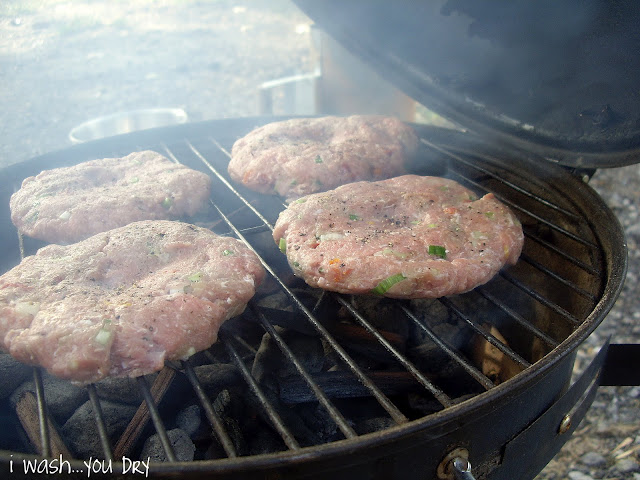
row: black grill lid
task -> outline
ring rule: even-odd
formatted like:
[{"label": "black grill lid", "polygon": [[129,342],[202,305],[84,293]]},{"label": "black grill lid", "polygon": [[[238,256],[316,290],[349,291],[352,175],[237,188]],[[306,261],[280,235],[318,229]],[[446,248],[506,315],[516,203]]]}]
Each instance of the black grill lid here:
[{"label": "black grill lid", "polygon": [[379,0],[295,0],[296,4],[327,33],[414,99],[438,113],[494,140],[505,142],[536,153],[554,162],[573,167],[609,167],[637,163],[636,155],[640,150],[640,41],[640,4],[633,1],[608,2],[600,0],[557,2],[553,0],[534,1],[520,0],[506,2],[487,0],[391,1]]}]

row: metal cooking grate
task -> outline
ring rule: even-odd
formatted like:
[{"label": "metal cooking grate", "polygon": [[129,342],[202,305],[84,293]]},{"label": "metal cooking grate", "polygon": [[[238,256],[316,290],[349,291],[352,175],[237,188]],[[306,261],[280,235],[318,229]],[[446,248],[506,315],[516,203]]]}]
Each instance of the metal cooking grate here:
[{"label": "metal cooking grate", "polygon": [[[209,173],[213,179],[213,199],[208,218],[198,218],[198,223],[210,226],[214,231],[239,238],[259,256],[273,283],[273,290],[287,298],[289,308],[279,316],[253,299],[241,320],[260,327],[268,334],[297,374],[307,401],[317,402],[334,423],[342,439],[352,439],[359,436],[349,415],[331,385],[317,372],[309,372],[290,347],[277,325],[281,322],[290,328],[292,320],[298,323],[297,329],[320,337],[353,386],[351,395],[371,398],[390,420],[388,425],[403,425],[415,419],[415,413],[396,401],[394,391],[386,392],[385,372],[372,371],[355,358],[348,344],[328,326],[323,309],[327,307],[342,312],[392,359],[393,371],[424,396],[435,400],[439,405],[434,411],[441,411],[495,388],[502,381],[483,370],[464,347],[453,343],[428,321],[431,311],[435,309],[459,324],[477,340],[492,345],[513,367],[515,372],[524,371],[553,351],[579,327],[595,307],[603,292],[603,262],[600,246],[589,223],[589,215],[572,201],[571,195],[552,189],[550,179],[538,179],[514,169],[510,159],[494,154],[434,143],[423,138],[423,163],[418,169],[444,168],[444,174],[481,194],[492,192],[513,209],[522,222],[526,236],[525,247],[518,265],[503,271],[491,282],[467,294],[430,301],[394,301],[392,307],[398,323],[406,324],[466,375],[470,393],[459,398],[451,394],[452,387],[433,378],[369,318],[368,311],[349,296],[325,292],[318,294],[294,278],[270,237],[273,224],[284,205],[275,197],[266,197],[234,185],[225,171],[233,138],[197,137],[162,145],[156,149],[175,161]],[[157,400],[177,374],[186,376],[216,438],[228,458],[239,456],[233,437],[201,385],[190,360],[179,365],[168,365],[151,386],[144,377],[136,380],[145,400],[129,428],[115,447],[107,433],[100,400],[93,385],[87,386],[105,459],[116,460],[129,449],[148,418],[158,434],[168,460],[177,461]],[[304,447],[263,386],[254,378],[248,363],[256,353],[256,346],[248,344],[240,329],[225,326],[220,333],[220,342],[263,411],[263,416],[280,438],[286,450],[298,450]],[[62,442],[48,417],[42,375],[34,368],[39,431],[28,432],[37,452],[44,456],[57,456]],[[478,313],[478,304],[491,315]]]}]

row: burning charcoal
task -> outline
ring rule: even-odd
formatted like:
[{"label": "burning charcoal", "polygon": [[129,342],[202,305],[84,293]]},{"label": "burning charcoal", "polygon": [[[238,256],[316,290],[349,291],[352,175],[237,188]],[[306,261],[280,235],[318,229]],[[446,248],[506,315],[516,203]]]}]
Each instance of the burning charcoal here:
[{"label": "burning charcoal", "polygon": [[[273,325],[297,331],[304,334],[311,335],[317,335],[315,328],[309,322],[304,314],[292,305],[290,297],[283,292],[279,292],[274,294],[264,297],[257,302],[261,311],[269,321]],[[294,288],[293,291],[306,307],[315,311],[322,296],[322,292],[316,292],[315,290],[299,289]],[[320,315],[321,319],[333,318],[332,317],[324,315]]]},{"label": "burning charcoal", "polygon": [[[69,418],[62,428],[62,433],[70,449],[80,458],[96,457],[103,458],[104,454],[99,438],[96,434],[96,421],[91,402],[87,401]],[[129,405],[107,401],[100,401],[107,433],[112,443],[124,430],[136,411],[136,407]]]},{"label": "burning charcoal", "polygon": [[[167,431],[168,436],[176,457],[177,461],[193,461],[196,448],[186,432],[178,428]],[[141,452],[140,458],[145,461],[148,457],[153,462],[166,462],[168,459],[160,441],[158,434],[153,434],[146,440]]]},{"label": "burning charcoal", "polygon": [[[301,335],[297,332],[283,329],[279,327],[274,327],[282,337],[285,342],[308,373],[320,372],[324,364],[325,359],[322,341],[318,338],[305,335]],[[263,337],[254,361],[252,371],[253,376],[260,382],[269,374],[273,374],[282,378],[293,375],[297,375],[297,371],[294,365],[285,360],[281,351],[267,332]]]},{"label": "burning charcoal", "polygon": [[[277,392],[277,384],[272,388],[263,386],[263,392],[266,396],[269,402],[283,421],[294,434],[295,438],[302,446],[317,445],[320,441],[317,433],[307,427],[301,416],[294,410],[282,403]],[[265,414],[262,406],[255,396],[251,395],[246,397],[247,404],[270,426],[271,422]]]},{"label": "burning charcoal", "polygon": [[[371,396],[371,392],[355,378],[351,372],[338,370],[333,370],[313,375],[313,380],[329,398],[358,398]],[[397,395],[419,388],[417,382],[410,373],[403,371],[368,371],[367,375],[385,395]],[[296,404],[315,401],[316,397],[302,378],[291,377],[280,381],[280,397],[284,403]]]},{"label": "burning charcoal", "polygon": [[226,432],[231,439],[238,454],[240,455],[244,455],[246,451],[246,443],[237,420],[235,419],[240,418],[239,408],[235,408],[232,396],[229,391],[225,389],[216,398],[212,405],[214,410],[221,419],[224,424]]},{"label": "burning charcoal", "polygon": [[307,404],[299,407],[298,412],[308,428],[316,433],[322,443],[324,443],[343,438],[341,433],[338,431],[338,427],[336,423],[331,417],[326,409],[317,404]]},{"label": "burning charcoal", "polygon": [[[474,362],[479,366],[484,375],[491,379],[494,383],[498,384],[503,382],[514,376],[522,370],[522,368],[496,347],[491,344],[483,337],[478,335],[474,340],[472,353]],[[508,346],[507,341],[496,327],[485,323],[482,327],[502,343]]]},{"label": "burning charcoal", "polygon": [[[395,357],[367,330],[361,326],[348,323],[340,323],[332,326],[330,333],[352,354],[359,364],[368,369],[380,369],[395,362]],[[394,347],[402,353],[404,353],[406,341],[401,335],[383,330],[377,331]],[[330,351],[330,347],[326,345],[325,350]],[[334,364],[341,364],[334,361]],[[332,358],[335,356],[330,354]]]},{"label": "burning charcoal", "polygon": [[269,429],[263,428],[259,428],[248,437],[250,443],[249,448],[250,455],[257,455],[270,453],[280,451],[285,448],[283,441],[276,433]]},{"label": "burning charcoal", "polygon": [[[227,434],[231,440],[238,455],[245,455],[247,449],[245,440],[241,430],[240,425],[236,419],[241,417],[243,408],[239,407],[232,396],[229,390],[223,390],[212,403],[213,409],[221,420],[224,425]],[[209,449],[208,456],[215,458],[224,458],[226,455],[220,443],[216,440]]]},{"label": "burning charcoal", "polygon": [[[138,406],[144,399],[142,394],[135,379],[127,377],[108,377],[95,384],[96,390],[100,398],[116,402],[121,402]],[[149,375],[149,380],[151,383],[158,374]]]},{"label": "burning charcoal", "polygon": [[[350,302],[357,311],[371,324],[378,329],[395,334],[402,340],[400,343],[404,343],[410,334],[409,324],[405,319],[396,302],[386,298],[379,298],[372,296],[367,296],[355,295],[351,297]],[[350,319],[351,314],[347,312],[342,313]]]},{"label": "burning charcoal", "polygon": [[204,390],[210,397],[215,398],[223,389],[235,386],[245,386],[238,368],[231,364],[209,364],[195,367],[194,371]]},{"label": "burning charcoal", "polygon": [[231,396],[228,390],[222,390],[219,395],[215,399],[212,405],[215,412],[220,416],[224,415],[226,409],[230,406],[231,402]]},{"label": "burning charcoal", "polygon": [[265,307],[270,309],[286,311],[293,312],[293,306],[289,297],[283,292],[279,292],[274,294],[266,296],[260,299],[257,303],[260,307]]},{"label": "burning charcoal", "polygon": [[195,404],[186,407],[177,414],[176,419],[176,426],[193,438],[199,430],[202,424],[201,408]]},{"label": "burning charcoal", "polygon": [[10,396],[13,391],[16,388],[31,376],[32,372],[32,368],[19,362],[8,354],[0,354],[0,400]]},{"label": "burning charcoal", "polygon": [[[410,307],[411,311],[416,313],[425,323],[431,327],[440,324],[452,322],[456,322],[456,317],[454,313],[447,308],[440,302],[436,300],[424,299],[416,299],[410,301]],[[421,338],[423,335],[418,329],[418,334]]]},{"label": "burning charcoal", "polygon": [[[56,378],[47,373],[43,373],[42,378],[44,389],[44,393],[49,412],[55,420],[61,425],[69,419],[78,407],[88,400],[88,393],[85,389],[72,384],[67,381]],[[30,391],[35,393],[35,386],[33,381],[29,381],[24,383],[14,391],[11,397],[11,402],[14,407],[21,394],[26,391]]]}]

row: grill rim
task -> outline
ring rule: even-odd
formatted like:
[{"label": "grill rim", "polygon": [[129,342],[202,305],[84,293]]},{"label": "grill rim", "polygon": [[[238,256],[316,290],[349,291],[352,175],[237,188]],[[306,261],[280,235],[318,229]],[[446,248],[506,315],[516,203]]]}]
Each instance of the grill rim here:
[{"label": "grill rim", "polygon": [[[202,471],[200,466],[208,471],[224,473],[246,468],[254,464],[256,469],[282,459],[286,466],[338,455],[351,448],[369,448],[395,444],[399,439],[422,434],[427,429],[440,429],[469,415],[473,418],[479,410],[498,403],[503,399],[513,398],[551,373],[577,350],[578,345],[596,328],[612,307],[621,289],[626,271],[626,244],[621,226],[617,218],[595,191],[561,167],[549,164],[545,169],[556,174],[544,182],[558,190],[557,179],[561,179],[564,193],[571,197],[573,205],[577,208],[582,206],[575,199],[587,198],[589,211],[582,207],[583,218],[601,241],[606,236],[613,244],[619,243],[625,255],[616,255],[613,250],[604,248],[602,259],[607,280],[603,286],[603,294],[588,316],[574,332],[531,368],[508,381],[459,404],[422,418],[376,432],[292,451],[214,460],[200,460],[193,462],[171,462],[154,465],[153,471],[159,473],[172,471],[174,467],[181,471]],[[137,145],[152,143],[157,149],[158,137],[163,138],[164,144],[190,136],[215,132],[217,127],[238,124],[247,127],[278,120],[278,117],[253,117],[251,118],[215,120],[138,132],[79,145],[41,156],[28,161],[33,168],[44,168],[59,165],[60,155],[71,153],[67,162],[76,163],[75,159],[83,158],[102,148],[121,149],[133,142]],[[23,178],[25,164],[8,167],[0,172],[0,185]],[[477,142],[477,138],[433,127],[413,126],[419,130],[466,141]],[[32,457],[15,452],[0,451],[0,462],[8,462],[11,454],[14,460]],[[598,205],[597,213],[592,209]]]}]

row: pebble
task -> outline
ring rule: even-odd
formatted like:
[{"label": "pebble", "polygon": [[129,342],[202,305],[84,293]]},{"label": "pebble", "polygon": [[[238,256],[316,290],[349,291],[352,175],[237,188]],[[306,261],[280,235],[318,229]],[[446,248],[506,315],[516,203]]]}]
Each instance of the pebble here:
[{"label": "pebble", "polygon": [[631,458],[625,458],[618,460],[615,464],[615,469],[622,473],[630,473],[635,471],[640,470],[640,464],[635,459]]},{"label": "pebble", "polygon": [[572,471],[568,473],[568,476],[569,480],[595,480],[591,476],[582,472],[578,471]]},{"label": "pebble", "polygon": [[584,465],[591,466],[601,466],[606,464],[606,458],[601,454],[597,452],[588,452],[581,457],[581,461]]}]

